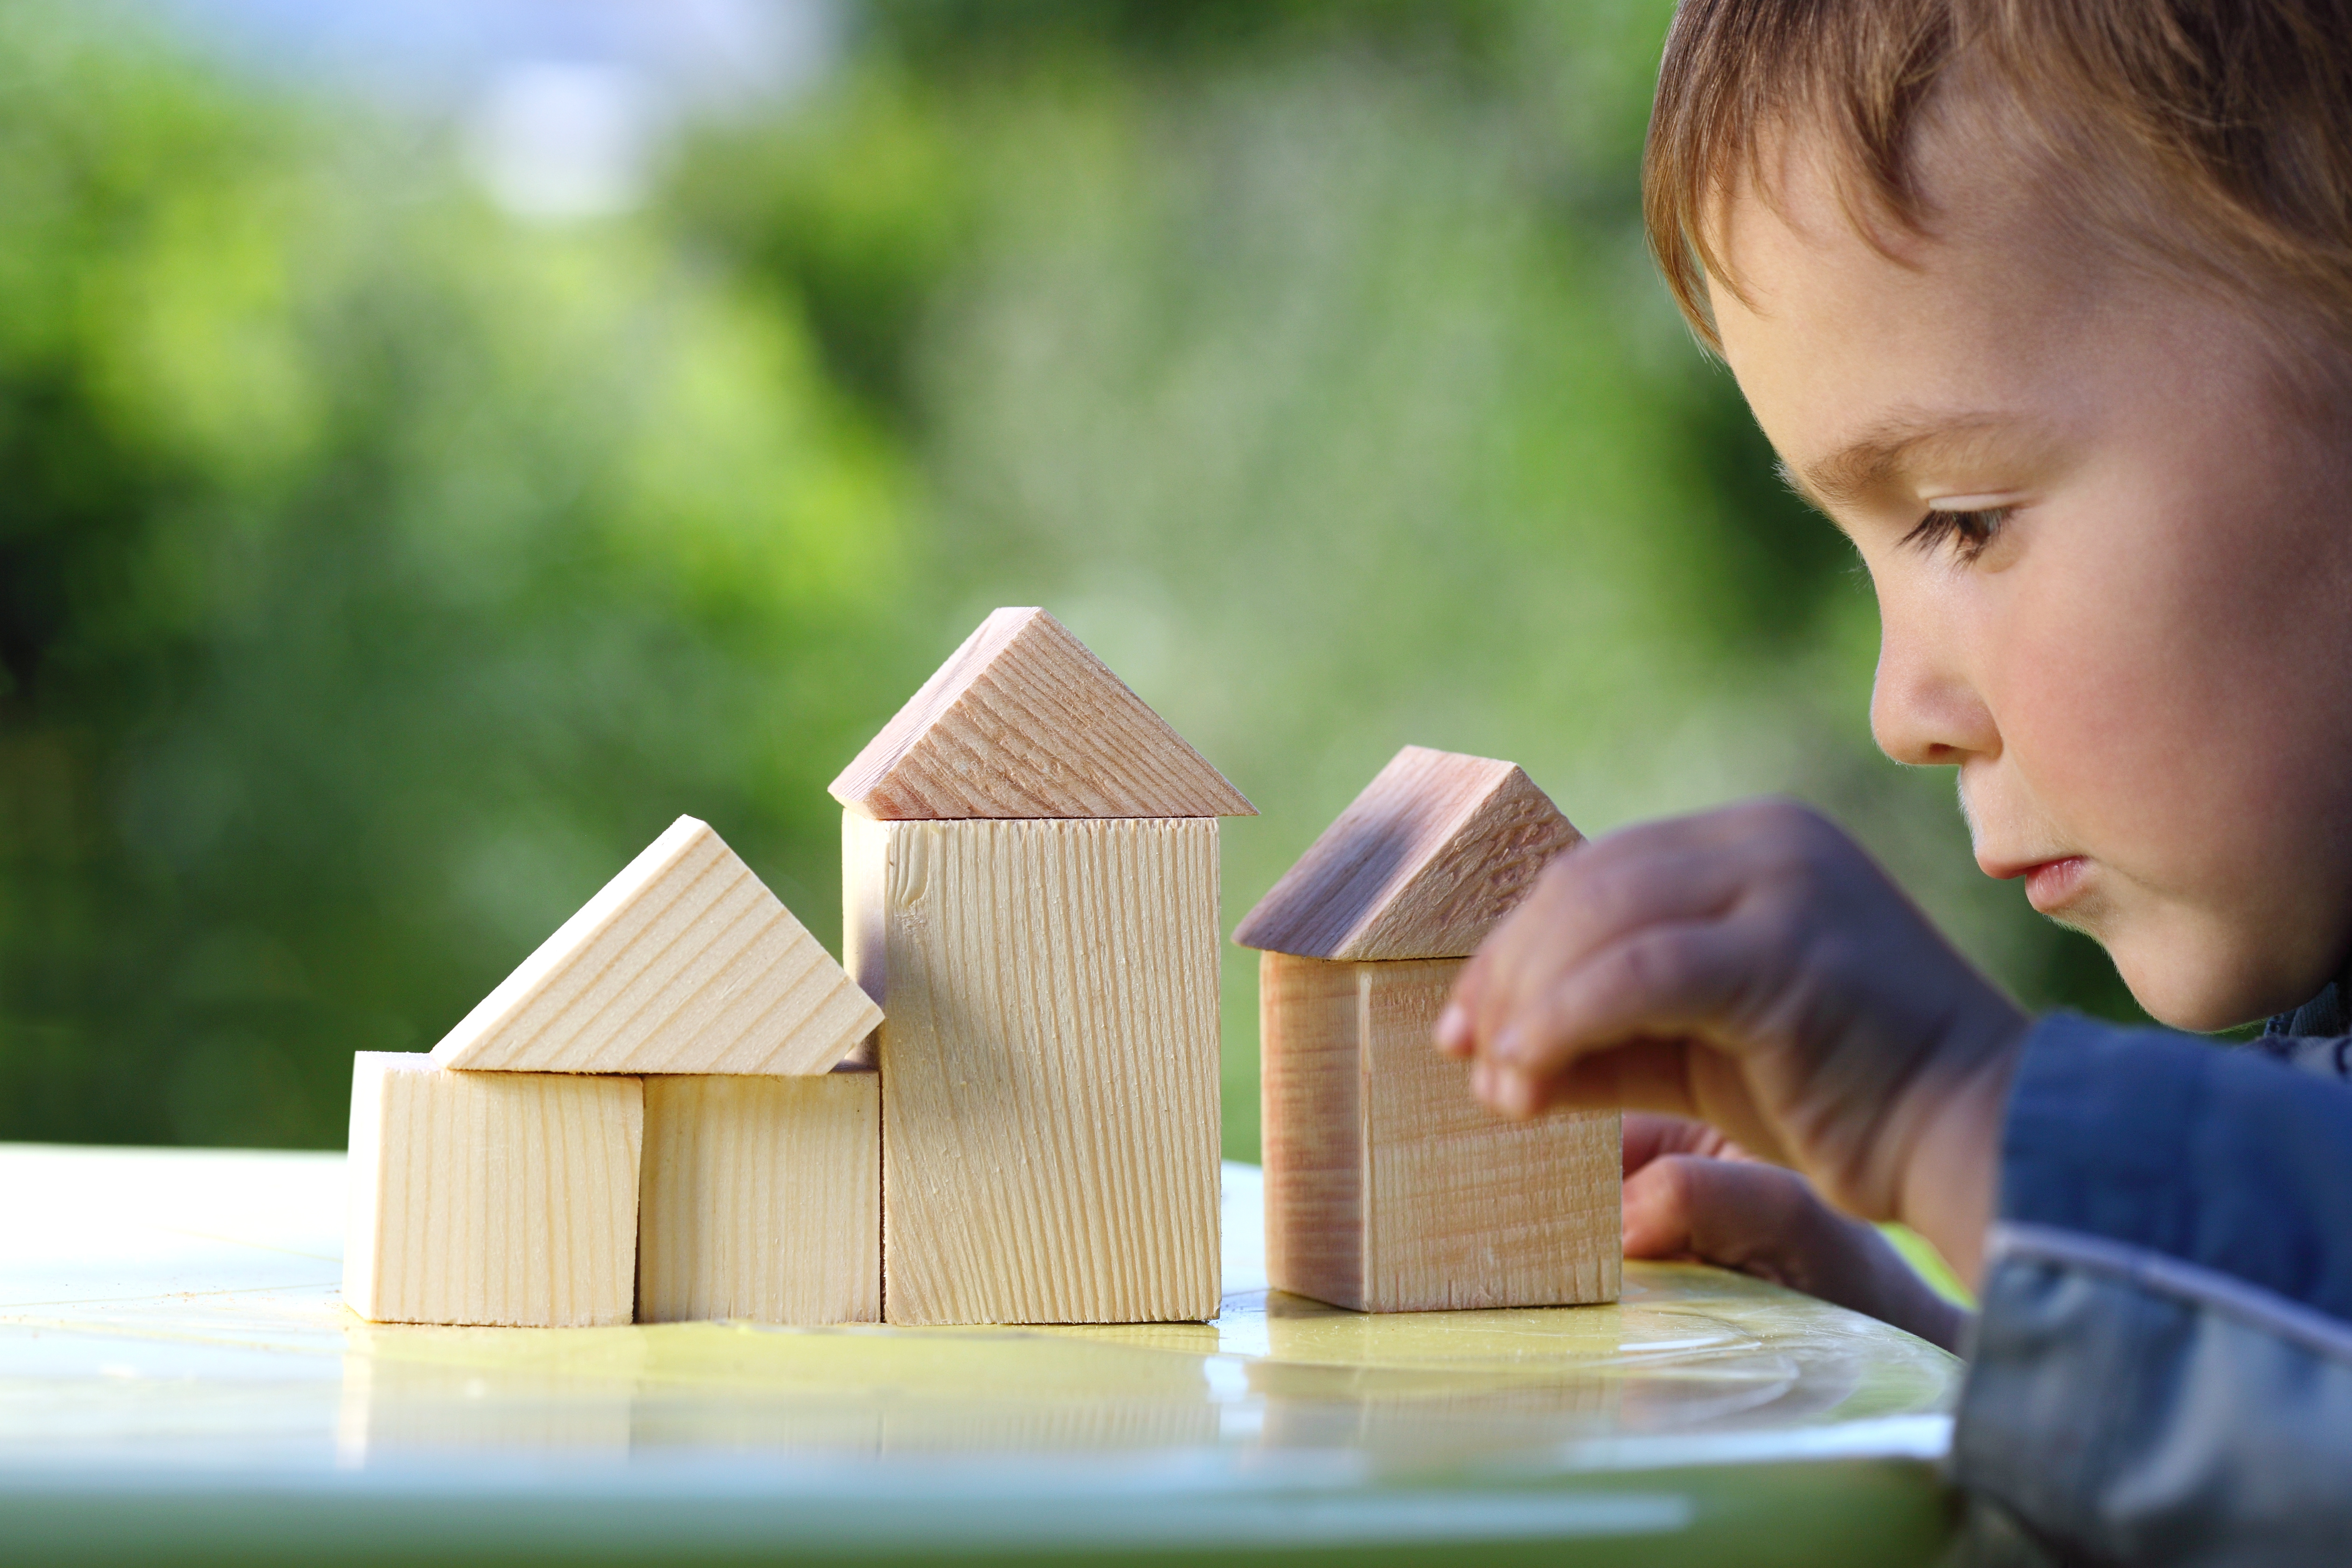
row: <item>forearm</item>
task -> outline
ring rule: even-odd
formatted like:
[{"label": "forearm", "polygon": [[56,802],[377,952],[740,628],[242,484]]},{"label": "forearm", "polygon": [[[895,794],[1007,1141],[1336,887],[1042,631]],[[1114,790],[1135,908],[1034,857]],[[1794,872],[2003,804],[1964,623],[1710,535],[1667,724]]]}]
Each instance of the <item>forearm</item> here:
[{"label": "forearm", "polygon": [[1874,1226],[1869,1233],[1876,1247],[1867,1282],[1867,1295],[1846,1304],[1957,1354],[1960,1352],[1972,1315],[1933,1288]]},{"label": "forearm", "polygon": [[1934,1100],[1908,1150],[1898,1191],[1897,1217],[1937,1247],[1958,1276],[1974,1290],[1981,1286],[1985,1241],[1995,1213],[2003,1123],[2023,1041],[2022,1035],[1943,1087],[1927,1089]]},{"label": "forearm", "polygon": [[1716,1155],[1656,1154],[1661,1122],[1685,1143],[1696,1143],[1694,1124],[1637,1114],[1626,1118],[1628,1159],[1637,1166],[1625,1182],[1626,1256],[1639,1258],[1692,1257],[1762,1278],[1900,1327],[1946,1349],[1958,1350],[1967,1316],[1924,1280],[1877,1226],[1836,1211],[1799,1173],[1748,1158],[1708,1131]]},{"label": "forearm", "polygon": [[1779,1282],[1895,1326],[1951,1352],[1958,1351],[1969,1316],[1927,1282],[1875,1226],[1843,1215],[1823,1205],[1816,1205],[1809,1227],[1813,1233],[1790,1252],[1796,1264]]}]

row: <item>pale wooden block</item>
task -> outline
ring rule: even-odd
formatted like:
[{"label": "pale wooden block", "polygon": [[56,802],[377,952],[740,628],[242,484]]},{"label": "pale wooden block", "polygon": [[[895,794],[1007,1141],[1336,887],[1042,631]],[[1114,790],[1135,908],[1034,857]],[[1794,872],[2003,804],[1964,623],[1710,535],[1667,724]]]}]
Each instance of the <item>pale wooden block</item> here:
[{"label": "pale wooden block", "polygon": [[436,1064],[452,1068],[574,1073],[822,1074],[845,1058],[879,1022],[879,1011],[780,901],[705,823],[681,816],[467,1016],[430,1053]]},{"label": "pale wooden block", "polygon": [[1267,1279],[1277,1288],[1334,1303],[1359,1303],[1364,1299],[1363,1210],[1366,1190],[1358,976],[1352,964],[1281,958],[1269,952],[1260,962],[1262,1153]]},{"label": "pale wooden block", "polygon": [[832,784],[831,794],[846,807],[876,819],[1055,818],[1152,818],[1255,815],[1244,796],[1051,615],[1034,607],[1000,609],[990,616]]},{"label": "pale wooden block", "polygon": [[1434,1051],[1430,1034],[1464,963],[1462,959],[1340,963],[1267,952],[1261,958],[1262,1079],[1269,1281],[1276,1288],[1359,1310],[1400,1311],[1576,1304],[1616,1300],[1622,1284],[1621,1119],[1614,1111],[1555,1111],[1526,1122],[1496,1117],[1470,1095],[1467,1065]]},{"label": "pale wooden block", "polygon": [[355,1312],[373,1321],[449,1324],[573,1326],[631,1322],[644,1095],[635,1077],[446,1071],[417,1053],[358,1053],[354,1058],[343,1298]]},{"label": "pale wooden block", "polygon": [[1581,842],[1581,837],[1521,769],[1507,762],[1408,746],[1402,749],[1244,919],[1234,936],[1242,946],[1328,959],[1363,960],[1452,957],[1472,954],[1489,930],[1517,903],[1551,857]]},{"label": "pale wooden block", "polygon": [[1217,826],[1214,819],[873,822],[851,811],[845,816],[845,958],[889,1012],[877,1037],[883,1096],[885,1318],[892,1323],[1202,1321],[1219,1307],[1218,1160]]},{"label": "pale wooden block", "polygon": [[878,1078],[871,1071],[845,1070],[802,1077],[665,1076],[646,1079],[646,1149],[642,1165],[636,1316],[643,1322],[730,1319],[805,1325],[878,1321],[881,1315],[881,1110]]}]

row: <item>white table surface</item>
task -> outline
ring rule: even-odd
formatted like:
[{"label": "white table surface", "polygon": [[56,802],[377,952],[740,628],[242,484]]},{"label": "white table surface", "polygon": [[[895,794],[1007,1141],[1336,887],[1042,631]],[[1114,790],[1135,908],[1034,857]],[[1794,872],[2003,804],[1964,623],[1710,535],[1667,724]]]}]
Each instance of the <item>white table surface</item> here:
[{"label": "white table surface", "polygon": [[1929,1464],[1947,1444],[1958,1363],[1895,1329],[1761,1283],[1692,1266],[1629,1266],[1624,1302],[1611,1307],[1364,1317],[1265,1291],[1258,1171],[1225,1166],[1224,1309],[1214,1323],[1079,1329],[794,1330],[732,1323],[549,1331],[393,1327],[360,1322],[338,1300],[344,1163],[341,1154],[0,1146],[0,1557],[68,1561],[313,1561],[374,1552],[384,1561],[759,1553],[786,1545],[820,1558],[928,1561],[1065,1550],[1227,1554],[1359,1546],[1457,1561],[1459,1549],[1543,1548],[1543,1561],[1700,1561],[1727,1539],[1755,1561],[1902,1561],[1941,1515]]}]

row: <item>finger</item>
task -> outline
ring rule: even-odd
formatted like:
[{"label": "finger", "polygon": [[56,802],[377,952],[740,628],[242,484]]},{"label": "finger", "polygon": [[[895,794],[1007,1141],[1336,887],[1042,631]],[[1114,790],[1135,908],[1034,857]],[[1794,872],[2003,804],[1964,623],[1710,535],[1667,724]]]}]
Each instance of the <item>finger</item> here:
[{"label": "finger", "polygon": [[1634,1039],[1582,1056],[1550,1074],[1538,1074],[1481,1057],[1472,1066],[1472,1088],[1497,1113],[1515,1118],[1528,1118],[1554,1109],[1621,1109],[1658,1113],[1675,1120],[1699,1120],[1691,1089],[1685,1041]]},{"label": "finger", "polygon": [[1769,1279],[1903,1327],[1949,1349],[1958,1343],[1965,1316],[1929,1289],[1872,1226],[1839,1215],[1793,1173],[1747,1163],[1672,1155],[1626,1180],[1622,1199],[1624,1253],[1627,1258],[1692,1258]]},{"label": "finger", "polygon": [[1774,1167],[1678,1154],[1657,1162],[1627,1181],[1622,1198],[1626,1257],[1687,1257],[1788,1282],[1811,1279],[1822,1271],[1815,1255],[1826,1240],[1818,1221],[1823,1211],[1801,1177]]},{"label": "finger", "polygon": [[1735,902],[1748,881],[1741,857],[1714,846],[1689,846],[1686,824],[1662,824],[1633,829],[1554,860],[1527,900],[1490,935],[1475,962],[1480,969],[1474,994],[1465,998],[1471,1012],[1468,1034],[1475,1043],[1490,1042],[1507,1019],[1565,971],[1597,951],[1649,927],[1700,921],[1719,916]]},{"label": "finger", "polygon": [[1622,1171],[1627,1176],[1662,1156],[1690,1153],[1721,1158],[1731,1146],[1719,1131],[1693,1118],[1650,1111],[1630,1111],[1623,1116],[1622,1126]]},{"label": "finger", "polygon": [[1471,1008],[1460,1000],[1451,1000],[1433,1028],[1432,1044],[1443,1055],[1465,1059],[1475,1053],[1475,1039]]},{"label": "finger", "polygon": [[1449,1056],[1465,1058],[1475,1053],[1476,1035],[1475,1026],[1484,979],[1492,963],[1481,952],[1466,963],[1433,1030],[1433,1041],[1438,1050]]},{"label": "finger", "polygon": [[1492,962],[1493,973],[1482,977],[1470,1032],[1479,1049],[1529,995],[1593,951],[1653,924],[1704,922],[1729,915],[1753,894],[1786,877],[1794,846],[1826,835],[1844,850],[1852,847],[1815,815],[1784,801],[1752,801],[1707,813],[1626,827],[1557,858],[1546,868],[1528,897],[1486,940],[1479,957]]},{"label": "finger", "polygon": [[1581,1055],[1642,1038],[1721,1038],[1744,988],[1762,967],[1768,938],[1748,923],[1715,921],[1655,925],[1612,942],[1557,973],[1549,985],[1523,998],[1515,1012],[1482,1040],[1481,1055],[1505,1068],[1541,1079],[1557,1076]]},{"label": "finger", "polygon": [[1680,1170],[1684,1156],[1670,1156],[1641,1171],[1627,1173],[1622,1193],[1622,1254],[1629,1258],[1672,1258],[1691,1257],[1691,1216],[1690,1179]]},{"label": "finger", "polygon": [[1498,1114],[1520,1120],[1558,1109],[1622,1110],[1704,1124],[1695,1146],[1676,1152],[1787,1165],[1794,1163],[1780,1134],[1758,1105],[1739,1061],[1705,1044],[1686,1039],[1640,1039],[1580,1056],[1564,1069],[1548,1078],[1517,1072],[1482,1058],[1471,1065],[1472,1092]]}]

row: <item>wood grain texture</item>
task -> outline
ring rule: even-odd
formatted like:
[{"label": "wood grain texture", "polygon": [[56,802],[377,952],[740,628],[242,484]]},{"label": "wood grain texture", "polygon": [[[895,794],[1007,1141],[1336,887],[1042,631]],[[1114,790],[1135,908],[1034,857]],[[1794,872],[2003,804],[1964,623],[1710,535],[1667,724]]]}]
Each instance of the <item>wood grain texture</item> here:
[{"label": "wood grain texture", "polygon": [[1576,1304],[1616,1300],[1621,1287],[1620,1118],[1615,1112],[1557,1111],[1524,1123],[1496,1117],[1470,1096],[1467,1064],[1441,1056],[1430,1045],[1430,1033],[1463,960],[1337,963],[1268,952],[1261,963],[1269,1280],[1277,1288],[1368,1312]]},{"label": "wood grain texture", "polygon": [[1263,952],[1260,959],[1261,1112],[1267,1277],[1274,1288],[1338,1304],[1357,1305],[1364,1300],[1364,1143],[1359,996],[1355,966]]},{"label": "wood grain texture", "polygon": [[1617,1300],[1622,1268],[1621,1119],[1615,1111],[1557,1111],[1526,1121],[1501,1119],[1472,1097],[1467,1063],[1438,1053],[1431,1033],[1465,961],[1451,960],[1358,963],[1364,1048],[1364,1140],[1368,1153],[1366,1291],[1369,1310],[1389,1311],[1573,1304]]},{"label": "wood grain texture", "polygon": [[880,1013],[808,931],[705,823],[681,816],[466,1016],[431,1052],[436,1065],[460,1069],[584,1073],[810,1074],[827,1072],[873,1030]]},{"label": "wood grain texture", "polygon": [[992,614],[832,784],[831,794],[853,811],[878,819],[1049,818],[1152,818],[1255,815],[1244,797],[1052,616],[1038,608],[1006,608]]},{"label": "wood grain texture", "polygon": [[1517,902],[1553,856],[1582,841],[1580,836],[1520,768],[1507,762],[1407,746],[1384,768],[1243,921],[1234,940],[1245,947],[1333,960],[1387,960],[1465,956]]},{"label": "wood grain texture", "polygon": [[635,1077],[446,1071],[420,1053],[360,1053],[355,1056],[349,1149],[350,1194],[345,1244],[344,1301],[362,1317],[379,1321],[548,1327],[631,1322],[645,1095]]},{"label": "wood grain texture", "polygon": [[869,1070],[796,1077],[667,1076],[646,1079],[637,1268],[637,1321],[646,1322],[734,1319],[802,1326],[880,1321],[880,1101],[878,1078]]},{"label": "wood grain texture", "polygon": [[885,1319],[892,1323],[1200,1321],[1214,1315],[1220,1300],[1217,909],[1217,826],[1213,818],[1067,821],[863,822],[852,812],[845,820],[845,887],[848,961],[888,1010],[878,1037],[884,1124]]}]

